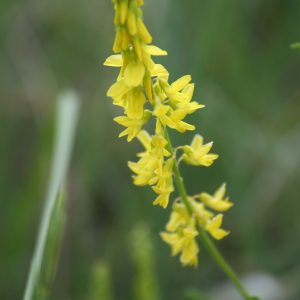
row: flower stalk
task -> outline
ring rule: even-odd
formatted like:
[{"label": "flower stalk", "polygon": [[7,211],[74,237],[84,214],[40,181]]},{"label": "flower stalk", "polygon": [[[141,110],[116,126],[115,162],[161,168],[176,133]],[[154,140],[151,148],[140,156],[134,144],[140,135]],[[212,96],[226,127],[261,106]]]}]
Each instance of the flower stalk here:
[{"label": "flower stalk", "polygon": [[[186,122],[184,118],[205,107],[193,100],[194,84],[190,75],[185,75],[169,84],[169,72],[163,65],[154,63],[153,56],[166,56],[167,52],[152,44],[152,37],[144,23],[142,10],[143,0],[113,0],[115,12],[114,22],[116,33],[113,49],[114,54],[107,58],[103,65],[120,68],[119,73],[116,80],[108,90],[106,95],[113,99],[113,104],[121,107],[123,114],[113,119],[120,125],[125,127],[118,137],[127,136],[127,142],[138,139],[145,150],[137,154],[138,160],[134,162],[127,162],[133,173],[133,183],[138,186],[150,186],[156,195],[153,204],[166,208],[172,203],[172,211],[164,232],[160,234],[163,241],[170,245],[172,256],[179,255],[181,264],[185,266],[197,266],[199,249],[197,237],[199,237],[215,261],[234,283],[245,299],[252,299],[243,287],[237,276],[215,246],[209,235],[215,239],[220,240],[227,236],[230,232],[222,228],[223,213],[232,207],[233,203],[225,196],[227,187],[224,183],[212,194],[204,192],[192,196],[187,193],[179,168],[179,161],[192,166],[210,167],[219,156],[210,152],[213,146],[213,142],[205,143],[203,137],[197,133],[190,144],[179,146],[174,150],[168,134],[169,128],[178,132],[194,131],[197,127]],[[155,127],[150,135],[145,129],[150,119],[154,120]],[[171,196],[174,191],[174,182],[180,197],[171,201]]]}]

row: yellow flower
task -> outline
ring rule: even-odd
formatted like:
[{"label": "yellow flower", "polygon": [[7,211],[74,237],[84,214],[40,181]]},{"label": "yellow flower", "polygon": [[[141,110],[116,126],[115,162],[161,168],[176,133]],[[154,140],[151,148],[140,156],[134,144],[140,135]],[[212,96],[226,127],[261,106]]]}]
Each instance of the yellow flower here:
[{"label": "yellow flower", "polygon": [[169,159],[163,163],[162,169],[158,169],[154,172],[156,172],[158,177],[158,181],[156,185],[152,187],[153,191],[157,194],[158,194],[157,198],[154,200],[153,205],[159,205],[163,207],[164,208],[166,208],[169,202],[169,199],[170,195],[174,190],[173,181],[172,176],[173,178],[173,171],[172,173],[173,164],[174,160],[172,159],[173,158]]},{"label": "yellow flower", "polygon": [[127,141],[129,142],[134,138],[135,138],[140,131],[142,127],[145,122],[144,118],[136,119],[132,119],[126,116],[121,116],[114,118],[114,121],[123,126],[127,128],[119,134],[119,137],[122,137],[127,135]]},{"label": "yellow flower", "polygon": [[180,132],[184,132],[187,130],[194,130],[195,128],[194,126],[187,123],[181,120],[187,115],[184,111],[179,111],[181,110],[174,111],[169,105],[165,104],[162,104],[157,98],[157,100],[154,111],[153,110],[153,115],[157,117],[162,125],[167,126]]},{"label": "yellow flower", "polygon": [[167,231],[173,232],[177,230],[179,227],[188,223],[190,219],[190,216],[184,204],[180,202],[175,202],[173,206],[169,221],[168,222],[166,226]]},{"label": "yellow flower", "polygon": [[183,266],[197,266],[198,262],[198,255],[199,249],[194,237],[198,236],[198,232],[195,228],[193,223],[186,227],[175,232],[162,232],[161,237],[165,242],[171,246],[172,257],[178,254],[181,252],[180,261]]},{"label": "yellow flower", "polygon": [[[167,174],[167,167],[164,171],[164,157],[171,155],[165,148],[167,142],[162,135],[156,135],[151,138],[145,131],[141,131],[138,136],[138,138],[145,148],[145,151],[138,154],[140,158],[137,162],[129,162],[128,165],[129,167],[136,175],[133,176],[135,186],[136,185],[152,185],[156,184],[159,180],[162,174]],[[167,184],[165,188],[170,187]]]},{"label": "yellow flower", "polygon": [[205,228],[215,239],[219,240],[223,238],[229,234],[231,232],[223,230],[221,227],[223,220],[223,215],[221,214],[219,214],[209,221],[205,227]]},{"label": "yellow flower", "polygon": [[214,160],[218,158],[218,155],[214,154],[208,154],[213,145],[213,142],[207,143],[208,144],[203,144],[203,139],[199,134],[195,135],[193,140],[190,146],[186,145],[182,147],[181,147],[184,153],[181,158],[188,164],[194,165],[196,166],[200,166],[200,165],[208,167],[212,164]]},{"label": "yellow flower", "polygon": [[[115,11],[114,21],[116,32],[113,48],[114,55],[109,56],[104,62],[105,66],[120,68],[116,81],[107,91],[107,96],[113,98],[113,104],[122,107],[125,115],[113,119],[125,128],[118,136],[127,136],[127,142],[137,137],[145,149],[137,154],[138,160],[127,164],[134,174],[133,179],[134,184],[140,186],[149,185],[157,195],[152,205],[159,205],[164,208],[168,206],[170,195],[174,191],[173,180],[173,166],[178,163],[175,155],[168,144],[165,128],[168,127],[181,132],[195,129],[195,126],[186,122],[184,118],[205,106],[193,100],[194,84],[190,75],[184,75],[170,84],[168,70],[162,65],[154,62],[152,56],[166,56],[167,52],[152,44],[152,37],[144,23],[142,11],[143,0],[113,0]],[[188,203],[182,200],[175,200],[169,220],[166,226],[166,231],[161,233],[162,239],[171,246],[172,255],[180,254],[180,262],[184,265],[197,265],[199,248],[196,239],[200,227],[205,230],[216,239],[221,239],[230,233],[221,228],[223,218],[222,214],[215,214],[211,209],[218,212],[226,211],[233,205],[225,195],[225,183],[212,195],[204,193],[185,199]],[[179,147],[183,152],[181,159],[188,164],[199,166],[210,166],[219,155],[209,153],[214,143],[203,144],[203,138],[196,134],[191,144]],[[142,128],[151,117],[155,118],[155,135],[150,135]],[[145,110],[146,106],[151,108]]]},{"label": "yellow flower", "polygon": [[190,201],[191,205],[197,221],[200,226],[205,227],[208,221],[212,219],[214,215],[212,212],[206,209],[203,203],[200,203],[194,200]]},{"label": "yellow flower", "polygon": [[215,195],[211,195],[207,193],[202,193],[197,196],[203,203],[209,207],[217,211],[222,212],[226,211],[233,206],[233,203],[229,201],[229,197],[224,198],[226,190],[226,185],[224,182],[217,190],[214,194]]}]

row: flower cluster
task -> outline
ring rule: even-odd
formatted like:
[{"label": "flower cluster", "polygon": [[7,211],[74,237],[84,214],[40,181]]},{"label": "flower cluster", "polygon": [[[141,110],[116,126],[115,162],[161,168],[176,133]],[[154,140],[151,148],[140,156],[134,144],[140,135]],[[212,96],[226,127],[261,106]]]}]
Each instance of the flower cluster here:
[{"label": "flower cluster", "polygon": [[206,193],[202,193],[188,198],[189,204],[192,209],[192,214],[189,213],[185,204],[179,199],[174,202],[172,212],[169,221],[166,226],[166,232],[162,232],[161,235],[162,239],[172,247],[172,255],[176,255],[181,252],[180,260],[183,265],[197,265],[198,259],[197,255],[199,251],[195,238],[198,234],[198,227],[205,229],[215,239],[219,240],[230,233],[221,228],[223,217],[221,213],[226,211],[233,205],[228,198],[224,199],[225,193],[225,184],[222,184],[220,188],[212,195]]},{"label": "flower cluster", "polygon": [[[173,129],[181,133],[195,130],[195,126],[185,121],[186,116],[193,113],[204,106],[192,100],[194,89],[190,74],[183,76],[169,84],[169,73],[163,65],[154,63],[152,56],[165,56],[167,52],[151,44],[152,38],[143,21],[143,16],[141,8],[144,0],[113,0],[115,11],[114,23],[116,30],[116,35],[113,47],[114,54],[107,58],[103,65],[120,68],[119,74],[115,83],[109,88],[107,95],[113,99],[113,104],[122,107],[123,115],[116,117],[115,121],[125,128],[118,137],[127,136],[127,142],[137,138],[144,147],[144,151],[138,154],[138,161],[127,163],[134,174],[133,179],[134,184],[140,186],[149,185],[157,195],[153,202],[154,205],[159,205],[165,209],[168,205],[170,196],[174,189],[173,183],[174,169],[182,161],[193,166],[210,166],[219,155],[210,153],[213,143],[203,144],[203,138],[196,134],[191,144],[178,147],[174,152],[166,134],[167,127]],[[220,239],[229,233],[220,228],[223,216],[219,214],[215,215],[208,208],[221,212],[227,210],[232,205],[228,200],[224,200],[225,184],[213,196],[203,193],[189,198],[192,209],[192,213],[188,211],[184,203],[180,200],[176,201],[172,209],[171,218],[167,226],[167,231],[161,234],[164,241],[171,245],[173,255],[181,253],[181,262],[185,265],[197,265],[198,246],[195,238],[198,234],[198,226],[206,230],[216,239]],[[151,119],[155,119],[155,132],[151,135],[145,131],[144,127]],[[183,154],[177,159],[180,150]]]}]

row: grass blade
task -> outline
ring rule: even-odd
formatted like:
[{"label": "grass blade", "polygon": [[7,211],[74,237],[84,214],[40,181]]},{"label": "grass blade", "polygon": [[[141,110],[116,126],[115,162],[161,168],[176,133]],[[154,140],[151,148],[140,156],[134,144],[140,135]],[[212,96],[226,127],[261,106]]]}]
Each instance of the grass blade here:
[{"label": "grass blade", "polygon": [[56,133],[55,137],[54,150],[52,161],[51,171],[45,201],[43,212],[35,247],[32,259],[26,286],[23,298],[23,300],[32,300],[41,280],[41,266],[42,266],[48,237],[51,224],[51,220],[57,202],[59,206],[59,192],[64,183],[67,170],[70,159],[77,122],[79,107],[79,102],[78,98],[74,92],[68,91],[59,97],[57,107]]}]

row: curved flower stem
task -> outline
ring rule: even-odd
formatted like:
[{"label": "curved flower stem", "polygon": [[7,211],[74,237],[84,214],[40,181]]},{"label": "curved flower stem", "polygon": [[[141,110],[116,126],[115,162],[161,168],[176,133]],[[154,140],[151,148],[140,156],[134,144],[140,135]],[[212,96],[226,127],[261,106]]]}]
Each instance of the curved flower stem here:
[{"label": "curved flower stem", "polygon": [[[237,275],[229,264],[225,259],[216,246],[213,241],[209,236],[203,229],[199,227],[198,229],[200,238],[203,244],[210,255],[221,269],[228,277],[231,280],[245,300],[257,299],[257,298],[250,296],[240,280]],[[182,200],[188,210],[189,214],[193,214],[193,210],[188,200],[188,195],[179,169],[177,163],[174,163],[173,167],[175,183]],[[166,128],[165,129],[165,136],[168,142],[168,152],[169,150],[172,156],[173,153],[173,147]]]}]

